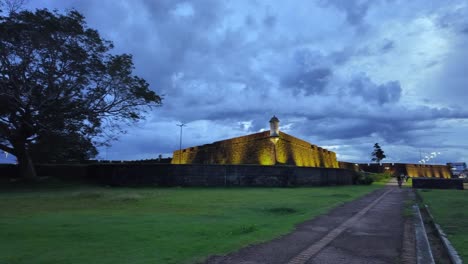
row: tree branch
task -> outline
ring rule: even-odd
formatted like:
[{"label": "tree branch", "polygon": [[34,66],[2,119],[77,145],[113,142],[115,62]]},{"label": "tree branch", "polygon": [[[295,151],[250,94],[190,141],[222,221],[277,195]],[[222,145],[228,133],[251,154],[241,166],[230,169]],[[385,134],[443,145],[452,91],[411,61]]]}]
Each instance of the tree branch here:
[{"label": "tree branch", "polygon": [[16,156],[15,153],[14,149],[5,145],[0,143],[0,150],[4,151]]}]

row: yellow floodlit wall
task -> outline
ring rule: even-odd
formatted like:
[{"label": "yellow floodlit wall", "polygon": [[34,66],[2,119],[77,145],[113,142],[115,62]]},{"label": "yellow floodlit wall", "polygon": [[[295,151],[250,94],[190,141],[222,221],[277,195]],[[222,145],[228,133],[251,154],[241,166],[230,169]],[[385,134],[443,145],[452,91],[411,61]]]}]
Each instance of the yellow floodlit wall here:
[{"label": "yellow floodlit wall", "polygon": [[358,171],[377,172],[384,172],[389,173],[395,175],[403,174],[407,175],[411,177],[426,177],[447,178],[451,178],[451,172],[449,167],[445,165],[414,164],[404,163],[387,163],[377,164],[373,163],[367,164],[356,164],[344,162],[340,162],[340,168],[351,169]]},{"label": "yellow floodlit wall", "polygon": [[258,133],[246,136],[215,142],[211,144],[175,151],[172,160],[172,164],[247,164],[274,165],[278,164],[302,166],[307,167],[316,167],[339,168],[335,153],[321,148],[287,134],[280,132],[279,138],[271,138],[268,131]]},{"label": "yellow floodlit wall", "polygon": [[406,170],[409,176],[412,177],[426,177],[447,178],[451,178],[451,173],[448,167],[449,166],[441,165],[424,165],[410,164],[406,164]]}]

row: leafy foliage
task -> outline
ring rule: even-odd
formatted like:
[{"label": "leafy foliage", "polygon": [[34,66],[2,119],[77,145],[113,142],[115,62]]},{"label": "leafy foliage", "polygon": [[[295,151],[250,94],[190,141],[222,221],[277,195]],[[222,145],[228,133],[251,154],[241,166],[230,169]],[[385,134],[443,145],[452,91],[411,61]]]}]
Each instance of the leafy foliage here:
[{"label": "leafy foliage", "polygon": [[375,163],[380,163],[380,161],[386,158],[386,156],[381,148],[378,143],[375,143],[374,146],[374,150],[371,155],[373,158],[370,160],[377,162]]},{"label": "leafy foliage", "polygon": [[361,185],[371,185],[374,181],[373,177],[369,174],[371,173],[358,173],[356,180],[356,184]]},{"label": "leafy foliage", "polygon": [[[74,10],[61,14],[56,11],[43,10],[12,12],[6,16],[0,16],[0,149],[17,156],[20,165],[30,162],[30,153],[36,153],[32,158],[53,159],[58,156],[64,159],[81,159],[94,156],[96,152],[96,144],[110,139],[118,132],[124,132],[123,125],[142,119],[145,112],[153,106],[160,106],[162,98],[149,89],[149,84],[143,79],[132,74],[133,68],[132,56],[127,54],[117,55],[109,53],[114,45],[109,41],[102,39],[96,30],[88,28],[82,15]],[[78,145],[75,151],[69,151]]]},{"label": "leafy foliage", "polygon": [[65,137],[50,134],[46,136],[45,135],[39,140],[33,144],[31,144],[30,152],[32,160],[37,163],[63,162],[72,161],[81,161],[88,160],[97,155],[97,149],[91,142],[78,133],[70,133]]}]

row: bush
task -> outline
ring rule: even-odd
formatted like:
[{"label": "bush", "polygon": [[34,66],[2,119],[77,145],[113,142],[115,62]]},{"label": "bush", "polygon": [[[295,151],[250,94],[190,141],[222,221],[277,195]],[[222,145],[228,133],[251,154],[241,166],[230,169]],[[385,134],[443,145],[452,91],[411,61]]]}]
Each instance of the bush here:
[{"label": "bush", "polygon": [[392,176],[392,174],[390,173],[374,173],[370,175],[373,178],[374,182],[387,182]]},{"label": "bush", "polygon": [[358,178],[357,176],[356,184],[361,185],[369,185],[373,183],[374,181],[373,177],[368,173],[359,173]]}]

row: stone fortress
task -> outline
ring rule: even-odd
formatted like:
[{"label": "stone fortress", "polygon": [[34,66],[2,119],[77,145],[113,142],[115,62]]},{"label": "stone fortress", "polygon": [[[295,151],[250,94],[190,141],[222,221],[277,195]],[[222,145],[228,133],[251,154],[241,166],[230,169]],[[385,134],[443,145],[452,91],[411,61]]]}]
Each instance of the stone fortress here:
[{"label": "stone fortress", "polygon": [[[164,162],[152,160],[148,162],[103,162],[84,164],[35,164],[39,176],[54,176],[61,177],[66,174],[68,179],[92,179],[102,184],[114,186],[221,186],[267,186],[271,187],[347,185],[355,184],[360,172],[400,174],[418,177],[451,178],[450,166],[442,165],[395,163],[356,163],[337,161],[335,153],[279,131],[279,120],[274,116],[270,121],[270,131],[261,132],[204,145],[175,151],[172,158]],[[11,164],[0,166],[0,175],[18,175],[18,166]]]},{"label": "stone fortress", "polygon": [[387,172],[393,174],[404,174],[413,177],[424,177],[451,178],[451,173],[449,167],[445,165],[427,165],[403,163],[383,163],[379,164],[361,163],[361,164],[337,161],[336,153],[317,146],[280,131],[279,128],[279,119],[274,115],[270,121],[270,131],[261,132],[225,140],[214,142],[210,144],[182,149],[173,152],[172,164],[229,165],[287,165],[301,167],[324,168],[336,168],[345,169],[353,171],[362,171],[378,173]]},{"label": "stone fortress", "polygon": [[172,164],[232,164],[277,165],[292,165],[302,167],[339,168],[336,153],[317,146],[305,141],[279,131],[279,119],[274,115],[270,121],[270,131],[266,131],[243,136],[185,149],[174,151],[173,155]]}]

